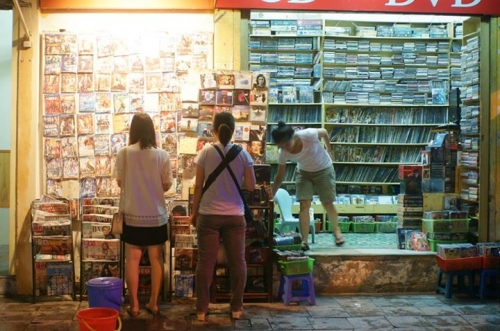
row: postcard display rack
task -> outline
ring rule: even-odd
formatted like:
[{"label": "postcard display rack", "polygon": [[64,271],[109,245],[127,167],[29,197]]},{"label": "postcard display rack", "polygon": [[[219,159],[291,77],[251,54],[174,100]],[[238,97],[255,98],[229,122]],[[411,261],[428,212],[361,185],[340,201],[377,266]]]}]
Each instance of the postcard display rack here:
[{"label": "postcard display rack", "polygon": [[[457,47],[458,23],[416,23],[400,24],[376,22],[359,22],[306,18],[302,19],[274,18],[272,13],[251,12],[249,24],[249,68],[253,71],[270,72],[268,131],[281,119],[293,126],[324,128],[330,133],[333,160],[337,178],[337,193],[383,195],[397,195],[399,191],[398,168],[399,164],[419,164],[422,151],[432,138],[432,129],[448,122],[448,94],[451,84],[455,87],[461,83],[457,76]],[[397,214],[397,204],[388,204],[356,206],[338,204],[340,214],[348,215],[371,214]],[[277,148],[269,139],[266,146],[266,160],[273,165],[273,174],[276,170]],[[293,187],[295,164],[288,164],[284,188]],[[323,212],[321,206],[314,206],[315,214]]]},{"label": "postcard display rack", "polygon": [[32,299],[35,303],[36,297],[45,296],[50,296],[59,297],[70,296],[74,301],[75,297],[75,273],[72,222],[69,204],[66,202],[52,198],[48,196],[44,196],[40,199],[36,200],[32,203],[31,210],[32,224],[31,222],[33,283]]},{"label": "postcard display rack", "polygon": [[[187,199],[193,166],[188,166],[189,161],[196,153],[195,149],[186,154],[182,154],[183,138],[192,134],[196,136],[198,129],[198,89],[193,97],[184,93],[190,89],[182,86],[199,85],[200,74],[194,85],[190,80],[190,71],[210,70],[213,62],[213,34],[208,32],[193,32],[181,34],[162,32],[153,32],[140,35],[128,34],[94,33],[83,31],[79,33],[45,33],[42,38],[43,46],[41,85],[43,163],[46,194],[65,197],[78,204],[79,215],[75,218],[81,219],[83,224],[81,255],[80,276],[81,294],[86,293],[85,280],[102,275],[120,275],[122,270],[119,256],[123,256],[117,239],[104,238],[110,219],[110,211],[115,209],[120,191],[116,181],[111,176],[117,152],[127,144],[130,121],[136,112],[146,112],[152,117],[157,135],[158,145],[170,154],[175,181],[166,195],[166,199]],[[99,254],[97,247],[105,248],[106,253],[113,251],[113,257]],[[212,116],[204,111],[206,122],[211,122]]]}]

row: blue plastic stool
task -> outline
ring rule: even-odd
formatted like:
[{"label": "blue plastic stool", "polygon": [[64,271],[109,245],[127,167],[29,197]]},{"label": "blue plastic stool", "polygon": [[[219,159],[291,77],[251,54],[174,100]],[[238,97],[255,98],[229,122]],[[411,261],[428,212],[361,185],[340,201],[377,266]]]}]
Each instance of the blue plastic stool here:
[{"label": "blue plastic stool", "polygon": [[[457,279],[458,291],[466,294],[470,297],[474,297],[474,287],[475,271],[473,270],[444,271],[441,269],[439,269],[438,274],[436,290],[436,293],[444,293],[446,298],[451,298],[452,294],[453,282],[456,276]],[[468,282],[467,287],[464,281],[467,276]],[[442,281],[444,275],[445,281],[443,285]]]},{"label": "blue plastic stool", "polygon": [[[289,305],[293,301],[308,301],[312,305],[316,305],[313,274],[309,273],[310,274],[290,275],[281,275],[278,297],[282,299],[285,305]],[[293,290],[292,287],[293,282],[297,280],[302,282],[302,290]]]},{"label": "blue plastic stool", "polygon": [[[489,269],[485,270],[479,270],[480,279],[479,292],[479,296],[481,300],[486,298],[488,289],[490,290],[488,294],[493,293],[494,297],[498,297],[500,294],[500,289],[497,285],[498,277],[498,270],[494,269]],[[487,283],[489,279],[489,284]]]}]

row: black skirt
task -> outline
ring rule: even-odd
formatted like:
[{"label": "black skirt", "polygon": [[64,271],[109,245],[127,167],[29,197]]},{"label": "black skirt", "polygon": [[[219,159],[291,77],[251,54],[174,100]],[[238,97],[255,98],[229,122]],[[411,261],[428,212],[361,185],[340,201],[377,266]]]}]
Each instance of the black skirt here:
[{"label": "black skirt", "polygon": [[124,223],[123,226],[123,232],[120,238],[126,243],[137,246],[143,246],[162,245],[166,242],[168,237],[167,232],[167,224],[157,227],[137,227],[129,226]]}]

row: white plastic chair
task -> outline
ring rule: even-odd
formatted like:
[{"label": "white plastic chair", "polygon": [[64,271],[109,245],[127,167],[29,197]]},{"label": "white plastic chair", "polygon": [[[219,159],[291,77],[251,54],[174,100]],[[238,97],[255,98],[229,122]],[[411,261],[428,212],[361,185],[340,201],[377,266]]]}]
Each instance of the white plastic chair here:
[{"label": "white plastic chair", "polygon": [[[280,212],[281,224],[279,229],[281,233],[288,228],[292,228],[291,231],[294,231],[297,227],[300,232],[299,219],[293,216],[292,211],[292,198],[289,194],[285,189],[279,188],[274,197],[274,202],[278,205]],[[314,219],[310,219],[310,233],[312,237],[312,243],[316,242],[315,241],[315,230]]]}]

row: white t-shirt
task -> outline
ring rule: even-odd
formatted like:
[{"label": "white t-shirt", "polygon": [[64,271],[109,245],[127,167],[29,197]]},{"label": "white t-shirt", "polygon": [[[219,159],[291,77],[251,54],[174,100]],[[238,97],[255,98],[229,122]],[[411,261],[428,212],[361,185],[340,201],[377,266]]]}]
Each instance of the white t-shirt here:
[{"label": "white t-shirt", "polygon": [[[173,183],[170,159],[167,152],[158,148],[152,148],[142,149],[137,145],[130,145],[119,150],[113,172],[113,177],[121,180],[121,186],[124,191],[122,195],[123,201],[123,211],[126,216],[126,222],[128,226],[143,227],[155,227],[163,225],[167,223],[168,219],[167,209],[163,189],[163,183]],[[125,177],[121,176],[125,167]],[[125,154],[127,161],[125,166]]]},{"label": "white t-shirt", "polygon": [[[224,169],[205,192],[202,197],[199,207],[199,213],[205,215],[228,215],[239,216],[244,215],[244,205],[233,179],[227,169]],[[215,148],[210,145],[206,145],[199,153],[195,160],[196,164],[204,168],[205,182],[208,177],[217,167],[221,161],[221,157]],[[238,185],[241,187],[245,168],[249,167],[253,167],[253,161],[250,155],[246,150],[242,150],[229,165],[238,181]],[[221,143],[216,143],[225,156],[233,144],[228,144],[225,148]]]},{"label": "white t-shirt", "polygon": [[280,165],[285,164],[289,160],[297,162],[297,169],[312,172],[320,171],[332,166],[332,161],[330,156],[326,150],[322,145],[319,139],[317,129],[309,128],[294,132],[294,136],[298,137],[302,142],[303,148],[298,154],[293,154],[281,148],[279,150],[278,162]]}]

